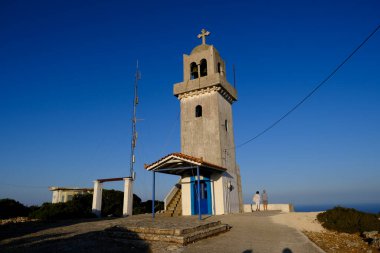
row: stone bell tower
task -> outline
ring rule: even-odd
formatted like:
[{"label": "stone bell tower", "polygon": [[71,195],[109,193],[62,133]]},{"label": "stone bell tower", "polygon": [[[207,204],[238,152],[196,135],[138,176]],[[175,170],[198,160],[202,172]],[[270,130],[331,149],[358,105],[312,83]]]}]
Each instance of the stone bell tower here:
[{"label": "stone bell tower", "polygon": [[197,37],[202,39],[202,44],[195,47],[192,51],[190,55],[183,55],[183,82],[174,85],[174,94],[180,100],[181,112],[181,152],[188,155],[201,158],[209,162],[227,169],[226,173],[221,177],[216,178],[215,182],[221,184],[219,188],[224,190],[228,188],[228,193],[223,194],[222,198],[230,198],[228,202],[233,204],[223,207],[231,212],[237,212],[242,211],[242,198],[240,172],[239,168],[236,163],[235,155],[232,110],[232,105],[237,99],[237,91],[226,79],[225,63],[214,46],[206,44],[206,38],[210,33],[203,29],[201,33]]}]

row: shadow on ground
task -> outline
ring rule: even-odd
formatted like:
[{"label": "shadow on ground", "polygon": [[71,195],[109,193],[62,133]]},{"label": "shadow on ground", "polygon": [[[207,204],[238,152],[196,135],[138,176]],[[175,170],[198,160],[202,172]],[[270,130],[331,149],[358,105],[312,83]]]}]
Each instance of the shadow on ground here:
[{"label": "shadow on ground", "polygon": [[[290,248],[286,248],[281,252],[284,253],[292,253],[292,250],[288,249]],[[241,253],[254,253],[252,249],[247,249],[249,250],[245,250]]]},{"label": "shadow on ground", "polygon": [[[76,224],[100,221],[98,218],[92,218],[90,219],[81,219],[71,220],[49,221],[38,221],[19,223],[11,223],[4,225],[0,225],[0,241],[11,238],[18,237],[29,234],[48,229],[53,228],[72,225]],[[116,219],[114,218],[103,218],[101,220],[110,219]]]},{"label": "shadow on ground", "polygon": [[[140,240],[130,240],[119,238],[112,238],[106,231],[97,231],[93,232],[89,232],[69,237],[65,237],[65,233],[59,234],[52,234],[36,237],[32,237],[16,239],[7,244],[0,244],[0,252],[9,253],[27,252],[36,253],[65,252],[76,252],[80,253],[91,252],[115,252],[148,253],[152,252],[150,246],[146,241]],[[132,234],[134,232],[127,231]],[[138,238],[137,234],[135,238]]]}]

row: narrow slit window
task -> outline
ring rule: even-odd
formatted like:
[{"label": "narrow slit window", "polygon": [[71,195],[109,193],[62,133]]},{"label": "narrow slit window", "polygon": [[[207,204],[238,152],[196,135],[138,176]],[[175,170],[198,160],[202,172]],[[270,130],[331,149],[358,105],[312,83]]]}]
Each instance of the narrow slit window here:
[{"label": "narrow slit window", "polygon": [[225,125],[224,123],[225,127],[226,133],[228,130],[228,122],[229,121],[225,120]]},{"label": "narrow slit window", "polygon": [[202,117],[202,106],[201,105],[197,105],[195,109],[195,117]]}]

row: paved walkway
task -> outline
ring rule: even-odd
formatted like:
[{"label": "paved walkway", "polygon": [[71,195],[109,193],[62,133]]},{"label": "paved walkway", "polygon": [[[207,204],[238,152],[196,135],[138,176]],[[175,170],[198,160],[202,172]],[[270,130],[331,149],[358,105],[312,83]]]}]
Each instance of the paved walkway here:
[{"label": "paved walkway", "polygon": [[317,253],[323,252],[312,243],[301,233],[295,229],[280,224],[276,224],[271,221],[271,216],[280,214],[278,212],[271,211],[207,217],[204,221],[197,221],[197,217],[179,217],[175,218],[157,217],[155,223],[164,226],[185,228],[194,224],[220,220],[224,223],[232,226],[231,231],[184,246],[169,243],[159,242],[133,241],[122,240],[108,237],[103,231],[111,226],[122,224],[147,226],[152,222],[150,216],[142,215],[116,219],[94,220],[71,223],[65,222],[41,225],[37,224],[16,224],[6,227],[0,225],[0,252],[117,252],[189,253],[197,252],[214,253],[235,252],[248,253]]},{"label": "paved walkway", "polygon": [[233,227],[229,232],[210,238],[198,242],[184,247],[182,252],[186,253],[199,252],[215,253],[219,252],[260,253],[319,253],[324,252],[307,239],[308,238],[294,228],[278,224],[273,223],[270,217],[279,213],[270,211],[268,212],[260,212],[212,217],[210,219],[218,218],[223,223],[227,223]]}]

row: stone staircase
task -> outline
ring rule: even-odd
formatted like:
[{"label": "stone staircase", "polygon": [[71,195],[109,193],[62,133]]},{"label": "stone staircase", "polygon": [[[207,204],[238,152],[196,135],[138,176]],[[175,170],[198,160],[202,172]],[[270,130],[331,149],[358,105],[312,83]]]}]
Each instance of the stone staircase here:
[{"label": "stone staircase", "polygon": [[179,189],[171,200],[166,209],[164,213],[165,216],[173,217],[174,216],[182,216],[182,193],[181,189]]},{"label": "stone staircase", "polygon": [[105,229],[105,233],[110,237],[116,239],[136,240],[157,241],[161,241],[175,243],[179,244],[184,245],[213,236],[229,231],[231,228],[228,224],[222,224],[219,220],[214,222],[210,222],[201,225],[197,224],[190,228],[173,228],[145,227],[141,226],[137,227],[129,227],[125,228],[121,226],[115,226]]}]

